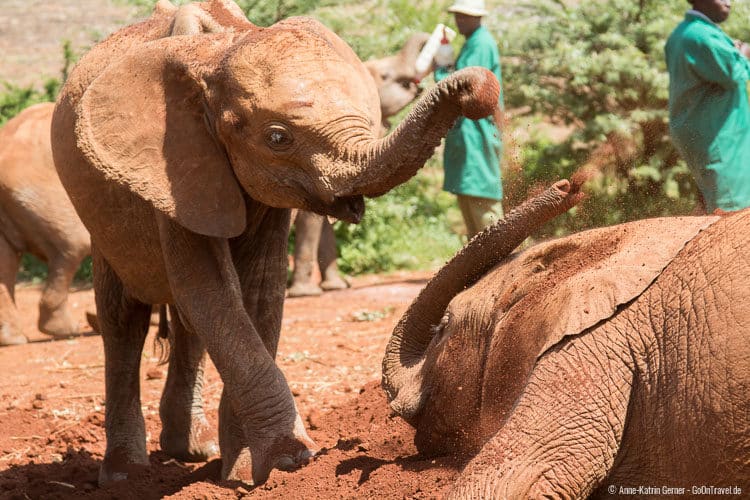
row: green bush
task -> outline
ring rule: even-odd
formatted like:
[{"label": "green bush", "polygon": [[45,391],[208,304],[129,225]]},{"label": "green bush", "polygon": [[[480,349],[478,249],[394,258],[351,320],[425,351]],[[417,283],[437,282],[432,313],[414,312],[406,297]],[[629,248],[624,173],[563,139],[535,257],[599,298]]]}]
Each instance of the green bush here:
[{"label": "green bush", "polygon": [[334,226],[340,250],[339,266],[345,273],[356,274],[391,271],[397,269],[420,269],[437,267],[451,257],[461,245],[461,238],[453,228],[460,225],[460,214],[457,209],[454,196],[442,191],[442,169],[436,160],[432,160],[416,177],[379,198],[368,199],[365,216],[360,224],[356,225],[339,222]]},{"label": "green bush", "polygon": [[[679,158],[668,136],[668,78],[663,50],[667,37],[680,21],[689,6],[684,0],[655,1],[607,0],[575,3],[550,0],[536,0],[524,2],[506,2],[488,22],[502,44],[506,107],[524,110],[543,122],[569,126],[573,133],[562,143],[553,142],[541,132],[533,135],[506,158],[504,174],[509,205],[516,204],[539,185],[570,175],[584,164],[601,173],[588,187],[590,198],[577,209],[549,224],[539,235],[556,234],[647,217],[690,213],[695,207],[697,190],[685,164]],[[730,20],[724,28],[730,33],[746,39],[750,26],[742,26],[750,7],[736,2]]]}]

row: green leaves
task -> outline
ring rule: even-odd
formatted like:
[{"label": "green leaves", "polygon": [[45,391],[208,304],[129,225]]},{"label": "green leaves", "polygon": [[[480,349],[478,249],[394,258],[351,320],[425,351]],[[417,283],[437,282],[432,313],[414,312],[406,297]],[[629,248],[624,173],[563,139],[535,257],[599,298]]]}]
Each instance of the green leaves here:
[{"label": "green leaves", "polygon": [[340,250],[339,267],[346,273],[355,274],[390,271],[398,269],[414,269],[434,267],[444,263],[461,245],[461,239],[453,229],[454,224],[460,226],[460,214],[456,206],[455,196],[442,191],[442,170],[433,161],[431,166],[425,167],[412,180],[379,198],[368,199],[365,216],[360,224],[354,225],[339,222],[334,226]]},{"label": "green leaves", "polygon": [[[521,3],[504,1],[508,9],[519,9],[518,15],[501,15],[490,19],[493,32],[503,35],[505,86],[506,101],[509,108],[523,108],[547,122],[568,124],[573,127],[571,135],[560,144],[532,134],[532,138],[520,147],[519,167],[505,174],[510,185],[510,205],[520,202],[531,188],[561,177],[568,177],[582,165],[598,173],[588,186],[590,198],[575,212],[553,221],[539,235],[561,234],[565,232],[652,216],[689,213],[693,208],[696,197],[695,185],[684,163],[680,160],[668,136],[668,78],[663,50],[667,38],[683,17],[689,5],[683,0],[656,1],[604,0],[567,5],[550,0]],[[748,5],[736,8],[726,28],[730,32],[747,15]]]}]

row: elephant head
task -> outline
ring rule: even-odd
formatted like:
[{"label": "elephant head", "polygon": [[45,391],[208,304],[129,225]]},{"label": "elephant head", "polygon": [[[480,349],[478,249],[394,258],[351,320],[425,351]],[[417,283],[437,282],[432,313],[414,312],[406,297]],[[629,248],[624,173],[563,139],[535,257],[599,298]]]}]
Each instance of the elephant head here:
[{"label": "elephant head", "polygon": [[475,453],[502,425],[523,392],[539,357],[567,337],[580,334],[611,317],[622,306],[641,294],[694,236],[717,219],[704,218],[657,219],[592,230],[540,244],[509,256],[510,252],[540,224],[573,205],[581,196],[575,182],[572,190],[564,180],[539,197],[530,200],[475,238],[435,275],[397,324],[383,360],[383,385],[393,410],[417,428],[415,441],[421,453]]},{"label": "elephant head", "polygon": [[[278,208],[300,208],[358,223],[364,212],[363,196],[379,196],[416,174],[460,114],[475,119],[493,113],[500,86],[490,71],[474,67],[456,73],[424,96],[398,128],[388,136],[379,140],[380,108],[376,88],[364,65],[344,42],[318,22],[304,18],[291,18],[267,28],[257,28],[248,23],[218,33],[167,37],[138,45],[104,69],[85,91],[77,108],[79,149],[108,178],[122,184],[186,228],[201,234],[223,237],[237,236],[246,225],[243,191],[259,202]],[[206,22],[184,24],[205,31]]]},{"label": "elephant head", "polygon": [[419,95],[420,91],[418,84],[415,65],[417,57],[429,38],[430,34],[421,32],[413,35],[408,39],[398,54],[384,58],[368,60],[365,64],[376,83],[378,90],[380,101],[382,117],[384,121],[388,118],[396,114],[409,104]]},{"label": "elephant head", "polygon": [[[583,196],[579,184],[561,181],[540,195],[527,201],[489,228],[475,237],[434,276],[416,298],[395,328],[387,347],[383,363],[383,387],[394,411],[417,428],[417,446],[423,453],[436,453],[448,446],[455,451],[475,450],[479,443],[471,442],[476,434],[472,424],[478,420],[478,384],[452,384],[459,380],[475,381],[480,379],[482,338],[469,339],[448,335],[450,316],[449,306],[458,293],[471,285],[489,270],[503,260],[540,225],[574,206]],[[431,412],[424,410],[436,404],[445,408],[458,408],[452,415],[443,411]],[[432,372],[436,367],[450,372],[437,377]],[[443,380],[448,381],[449,387],[434,387]],[[445,404],[445,397],[454,398],[451,404]],[[479,313],[476,319],[483,319]]]}]

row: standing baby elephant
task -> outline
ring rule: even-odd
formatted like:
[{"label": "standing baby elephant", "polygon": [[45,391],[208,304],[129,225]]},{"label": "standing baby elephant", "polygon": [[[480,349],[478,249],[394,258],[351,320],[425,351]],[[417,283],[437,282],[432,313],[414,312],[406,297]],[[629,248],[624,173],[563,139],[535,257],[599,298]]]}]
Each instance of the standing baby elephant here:
[{"label": "standing baby elephant", "polygon": [[82,260],[90,251],[89,234],[78,217],[55,171],[50,144],[50,123],[54,107],[54,103],[42,103],[28,108],[12,119],[0,131],[0,345],[21,344],[27,342],[20,325],[14,297],[15,282],[22,253],[30,253],[48,263],[48,277],[40,302],[38,327],[40,331],[51,336],[64,338],[78,333],[78,326],[67,308],[68,291],[74,275]]},{"label": "standing baby elephant", "polygon": [[215,0],[179,8],[162,1],[148,20],[120,30],[94,48],[78,63],[62,90],[52,122],[52,143],[56,167],[75,207],[91,235],[97,308],[105,355],[107,445],[99,479],[101,483],[127,478],[130,470],[149,463],[139,393],[139,364],[152,304],[170,304],[174,341],[160,412],[162,420],[161,446],[168,454],[197,461],[211,454],[215,445],[206,429],[200,390],[206,350],[225,384],[219,410],[219,439],[223,477],[256,484],[265,481],[273,467],[295,467],[313,455],[316,446],[307,435],[284,376],[275,363],[285,289],[290,208],[299,208],[357,223],[363,215],[365,196],[378,196],[411,178],[430,156],[459,115],[477,118],[493,112],[500,86],[492,74],[479,68],[458,72],[425,96],[397,130],[379,140],[380,116],[377,91],[364,66],[346,44],[317,21],[295,17],[263,29],[250,24],[230,0]]},{"label": "standing baby elephant", "polygon": [[573,205],[580,196],[565,180],[477,236],[428,283],[394,330],[384,361],[384,383],[392,408],[416,427],[416,446],[424,453],[460,452],[476,456],[469,462],[448,498],[584,498],[623,494],[623,488],[656,487],[656,494],[682,495],[702,486],[750,489],[750,250],[750,209],[721,217],[677,217],[643,220],[574,234],[509,255],[537,226]]},{"label": "standing baby elephant", "polygon": [[[325,217],[306,211],[299,211],[294,222],[296,234],[291,283],[286,295],[293,297],[320,295],[323,291],[336,290],[347,288],[348,284],[339,272],[337,264],[338,251],[334,232],[331,224]],[[415,65],[417,57],[430,36],[426,33],[415,33],[406,42],[400,51],[395,55],[366,61],[364,64],[375,81],[378,92],[382,121],[382,133],[386,133],[390,126],[388,118],[397,114],[417,97],[421,91],[416,82],[417,75]],[[313,281],[313,272],[317,262],[322,280],[319,285]]]}]

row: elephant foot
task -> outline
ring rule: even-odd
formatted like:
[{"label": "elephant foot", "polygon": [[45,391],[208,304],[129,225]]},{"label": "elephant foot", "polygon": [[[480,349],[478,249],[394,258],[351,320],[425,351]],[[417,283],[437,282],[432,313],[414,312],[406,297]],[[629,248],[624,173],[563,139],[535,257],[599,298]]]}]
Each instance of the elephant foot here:
[{"label": "elephant foot", "polygon": [[219,434],[222,463],[221,478],[230,481],[239,481],[250,486],[256,486],[264,483],[268,478],[272,469],[294,470],[309,463],[317,452],[317,446],[307,434],[298,413],[295,419],[294,428],[291,432],[287,431],[275,436],[270,432],[257,433],[250,440],[224,406],[220,405],[220,425]]},{"label": "elephant foot", "polygon": [[162,451],[179,460],[186,462],[205,462],[211,457],[219,454],[219,448],[208,423],[204,417],[194,417],[189,429],[183,429],[163,423],[163,429],[160,436],[160,444]]},{"label": "elephant foot", "polygon": [[322,295],[323,290],[318,286],[308,282],[307,283],[295,282],[287,291],[287,297],[294,297],[317,296]]},{"label": "elephant foot", "polygon": [[255,486],[265,483],[274,468],[289,471],[294,470],[307,464],[316,453],[317,448],[312,440],[308,436],[304,440],[294,435],[261,439],[248,446],[231,447],[226,452],[222,452],[222,478],[229,481],[239,481],[251,486]]},{"label": "elephant foot", "polygon": [[41,311],[38,327],[41,332],[56,338],[68,338],[79,334],[78,325],[70,317],[66,310],[59,310],[45,313]]},{"label": "elephant foot", "polygon": [[0,346],[18,345],[27,343],[28,339],[14,327],[4,321],[0,327]]},{"label": "elephant foot", "polygon": [[125,480],[129,478],[133,478],[143,472],[149,465],[148,456],[144,453],[130,453],[126,450],[122,449],[116,449],[105,455],[104,459],[99,471],[98,483],[100,487],[116,482]]},{"label": "elephant foot", "polygon": [[325,291],[329,291],[340,290],[346,289],[350,287],[350,283],[338,275],[334,276],[326,279],[320,283],[320,288]]}]

